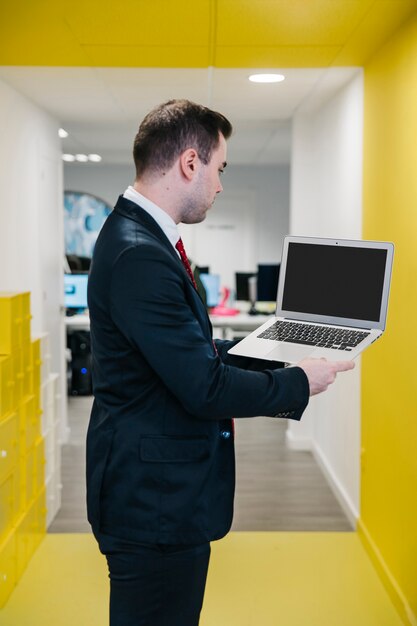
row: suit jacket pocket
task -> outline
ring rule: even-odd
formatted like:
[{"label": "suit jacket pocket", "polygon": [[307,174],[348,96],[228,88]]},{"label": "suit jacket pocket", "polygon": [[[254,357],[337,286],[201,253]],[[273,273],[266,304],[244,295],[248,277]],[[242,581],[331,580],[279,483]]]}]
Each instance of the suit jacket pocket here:
[{"label": "suit jacket pocket", "polygon": [[103,430],[101,431],[89,432],[87,438],[87,502],[88,518],[93,527],[100,522],[100,501],[103,481],[111,449],[114,436],[114,430]]},{"label": "suit jacket pocket", "polygon": [[140,441],[140,456],[142,461],[153,463],[188,463],[200,461],[209,457],[209,442],[207,437],[191,437],[187,438],[168,436],[143,436]]}]

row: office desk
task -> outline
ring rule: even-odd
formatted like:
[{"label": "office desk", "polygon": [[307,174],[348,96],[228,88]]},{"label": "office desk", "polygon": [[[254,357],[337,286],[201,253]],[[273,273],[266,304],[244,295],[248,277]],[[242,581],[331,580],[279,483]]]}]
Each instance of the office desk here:
[{"label": "office desk", "polygon": [[[218,338],[223,338],[228,339],[235,335],[242,335],[251,332],[270,318],[272,315],[256,315],[252,316],[247,313],[241,313],[235,316],[209,316],[214,329],[218,330]],[[88,313],[65,317],[65,322],[67,330],[90,330],[90,321]]]},{"label": "office desk", "polygon": [[72,316],[65,316],[65,325],[68,330],[90,330],[90,319],[88,313],[81,314],[77,314]]},{"label": "office desk", "polygon": [[[90,395],[92,391],[91,368],[92,370],[90,339],[90,320],[88,312],[66,317],[65,323],[70,347],[68,365],[71,375],[70,394],[75,395]],[[213,327],[213,335],[215,339],[229,339],[242,338],[255,329],[272,316],[268,315],[250,315],[246,312],[233,316],[210,316]]]},{"label": "office desk", "polygon": [[243,337],[257,328],[271,317],[271,315],[265,315],[261,314],[257,315],[250,315],[247,313],[241,313],[234,316],[218,316],[210,315],[210,319],[214,329],[216,337],[214,338],[231,339],[236,336]]}]

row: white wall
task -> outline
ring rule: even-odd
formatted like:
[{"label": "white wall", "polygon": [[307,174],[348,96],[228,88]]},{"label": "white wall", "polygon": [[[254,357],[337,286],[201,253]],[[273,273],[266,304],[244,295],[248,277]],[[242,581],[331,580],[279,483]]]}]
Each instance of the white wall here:
[{"label": "white wall", "polygon": [[[60,141],[58,137],[58,122],[0,80],[0,291],[31,291],[32,333],[49,332],[52,357],[51,368],[61,376],[63,396],[65,391],[64,329],[60,308],[63,297],[62,272],[63,250],[62,166]],[[66,402],[62,402],[62,414],[65,428],[66,424]]]},{"label": "white wall", "polygon": [[256,231],[251,234],[254,239],[256,263],[273,263],[280,262],[281,258],[283,238],[289,231],[290,174],[290,169],[289,165],[234,166],[230,163],[225,171],[222,180],[224,191],[218,198],[213,208],[214,211],[222,211],[222,201],[227,202],[227,197],[238,193],[243,194],[251,198],[251,206],[256,224]]},{"label": "white wall", "polygon": [[112,208],[117,200],[118,196],[124,192],[128,185],[132,184],[135,174],[132,156],[132,165],[107,164],[103,163],[96,164],[90,163],[82,165],[74,164],[64,164],[64,189],[68,191],[79,191],[92,194],[107,202]]},{"label": "white wall", "polygon": [[[291,234],[343,238],[361,238],[362,230],[362,141],[363,119],[363,80],[362,73],[359,69],[353,79],[329,101],[317,108],[313,102],[307,102],[302,110],[298,111],[293,121],[293,133],[290,224]],[[287,433],[288,444],[295,448],[311,448],[352,521],[358,517],[359,506],[360,434],[360,361],[354,371],[339,376],[334,386],[327,393],[314,398],[300,423],[290,423]]]},{"label": "white wall", "polygon": [[257,263],[276,263],[281,261],[282,242],[289,229],[289,187],[290,171],[288,165],[266,166],[235,166],[229,164],[223,176],[222,181],[224,190],[217,198],[205,221],[200,224],[191,226],[181,226],[181,234],[190,257],[201,265],[210,265],[210,272],[221,274],[221,284],[235,290],[235,272],[256,271]]},{"label": "white wall", "polygon": [[[229,163],[222,179],[224,190],[218,197],[205,222],[200,225],[181,226],[181,232],[188,254],[197,264],[210,266],[212,272],[217,272],[221,274],[223,284],[234,288],[234,271],[255,271],[257,263],[275,263],[281,261],[282,239],[289,231],[289,187],[290,171],[288,165],[266,166],[234,166]],[[133,165],[92,165],[84,166],[69,164],[64,166],[64,188],[68,190],[89,192],[103,199],[113,206],[118,197],[133,180],[134,176]],[[223,246],[201,246],[202,238],[208,237],[211,232],[216,239],[224,239]]]}]

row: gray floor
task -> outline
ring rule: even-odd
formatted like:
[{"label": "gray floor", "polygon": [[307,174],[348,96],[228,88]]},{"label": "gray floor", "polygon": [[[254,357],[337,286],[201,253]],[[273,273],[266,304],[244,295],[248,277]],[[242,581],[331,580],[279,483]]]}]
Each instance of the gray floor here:
[{"label": "gray floor", "polygon": [[[289,451],[285,445],[286,421],[260,417],[253,419],[236,420],[237,484],[233,530],[246,530],[269,531],[277,530],[296,531],[348,531],[352,528],[310,452]],[[92,398],[69,398],[69,425],[71,429],[71,438],[69,443],[62,448],[62,506],[48,532],[90,532],[90,526],[86,520],[85,505],[85,436]]]}]

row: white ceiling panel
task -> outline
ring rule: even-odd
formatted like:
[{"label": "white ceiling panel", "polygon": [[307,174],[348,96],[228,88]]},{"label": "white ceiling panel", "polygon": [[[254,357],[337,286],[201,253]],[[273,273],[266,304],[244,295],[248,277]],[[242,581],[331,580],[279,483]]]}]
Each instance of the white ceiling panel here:
[{"label": "white ceiling panel", "polygon": [[[87,68],[55,67],[0,67],[0,78],[56,118],[71,135],[62,142],[64,152],[100,153],[106,163],[131,163],[132,143],[140,121],[149,110],[160,103],[173,98],[185,98],[205,104],[220,111],[230,119],[236,130],[230,144],[228,159],[230,163],[284,163],[290,160],[290,122],[296,110],[317,106],[329,98],[357,72],[359,68],[307,69],[280,69],[275,68],[245,69]],[[273,84],[254,84],[247,81],[251,72],[282,72],[286,78],[284,82]]]}]

